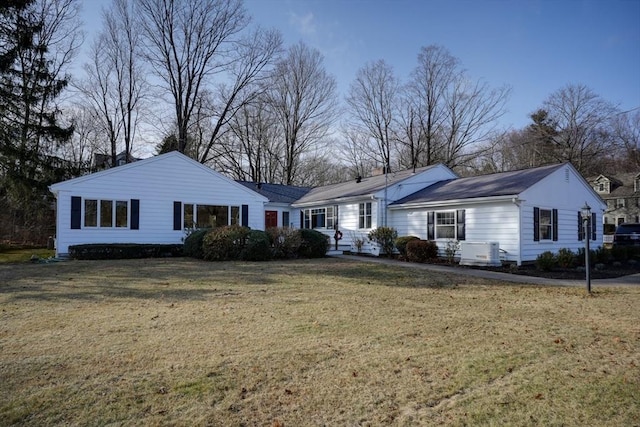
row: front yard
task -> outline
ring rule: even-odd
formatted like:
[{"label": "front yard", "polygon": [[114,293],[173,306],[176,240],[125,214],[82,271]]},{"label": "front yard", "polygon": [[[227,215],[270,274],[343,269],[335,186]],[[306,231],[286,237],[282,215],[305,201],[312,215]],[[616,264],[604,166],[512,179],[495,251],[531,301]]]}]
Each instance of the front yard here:
[{"label": "front yard", "polygon": [[0,425],[347,425],[640,425],[640,287],[598,289],[589,298],[582,289],[509,284],[413,269],[333,259],[256,263],[208,263],[185,258],[111,261],[71,261],[53,264],[0,264]]}]

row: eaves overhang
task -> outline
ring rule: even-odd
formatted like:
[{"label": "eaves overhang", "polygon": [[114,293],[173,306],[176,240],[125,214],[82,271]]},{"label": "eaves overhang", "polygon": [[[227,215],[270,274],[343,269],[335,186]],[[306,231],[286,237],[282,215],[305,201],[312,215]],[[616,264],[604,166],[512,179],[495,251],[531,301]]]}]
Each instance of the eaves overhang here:
[{"label": "eaves overhang", "polygon": [[392,204],[387,207],[391,210],[413,209],[438,207],[459,206],[477,204],[504,202],[510,202],[516,204],[518,204],[523,201],[517,194],[512,195],[506,195],[486,197],[470,198],[461,199],[443,200],[424,202],[419,202],[399,204]]},{"label": "eaves overhang", "polygon": [[292,207],[297,208],[301,208],[317,206],[322,206],[333,205],[342,203],[346,203],[365,200],[370,200],[375,199],[375,193],[361,195],[329,199],[313,201],[310,202],[296,203],[291,204]]}]

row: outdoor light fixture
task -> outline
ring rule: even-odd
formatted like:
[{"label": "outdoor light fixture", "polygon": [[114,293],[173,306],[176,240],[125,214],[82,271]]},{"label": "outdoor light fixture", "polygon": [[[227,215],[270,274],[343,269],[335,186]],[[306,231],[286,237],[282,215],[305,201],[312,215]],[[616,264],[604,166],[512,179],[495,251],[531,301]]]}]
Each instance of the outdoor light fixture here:
[{"label": "outdoor light fixture", "polygon": [[590,249],[589,247],[590,235],[591,207],[585,202],[585,205],[581,209],[581,215],[583,222],[585,242],[585,267],[586,277],[587,293],[591,294],[590,263],[589,261]]}]

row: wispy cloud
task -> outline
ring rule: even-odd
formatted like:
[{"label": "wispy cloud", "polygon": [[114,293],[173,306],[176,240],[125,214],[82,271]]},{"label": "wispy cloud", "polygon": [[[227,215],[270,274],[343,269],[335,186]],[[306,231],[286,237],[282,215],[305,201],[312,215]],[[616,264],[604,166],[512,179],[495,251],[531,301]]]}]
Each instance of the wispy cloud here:
[{"label": "wispy cloud", "polygon": [[289,21],[302,35],[307,36],[314,35],[316,32],[316,26],[313,13],[309,12],[303,15],[299,15],[291,11]]}]

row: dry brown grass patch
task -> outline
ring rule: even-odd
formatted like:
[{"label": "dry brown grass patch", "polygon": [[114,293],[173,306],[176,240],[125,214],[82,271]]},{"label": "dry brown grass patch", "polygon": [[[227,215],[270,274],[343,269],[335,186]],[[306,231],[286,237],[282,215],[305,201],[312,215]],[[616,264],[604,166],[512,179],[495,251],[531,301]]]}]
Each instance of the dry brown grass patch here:
[{"label": "dry brown grass patch", "polygon": [[640,331],[639,318],[640,288],[597,289],[593,297],[586,297],[583,289],[508,285],[473,278],[332,259],[270,263],[209,263],[183,259],[173,259],[0,266],[0,425],[142,425],[413,425],[417,424],[486,425],[639,425],[640,419]]}]

